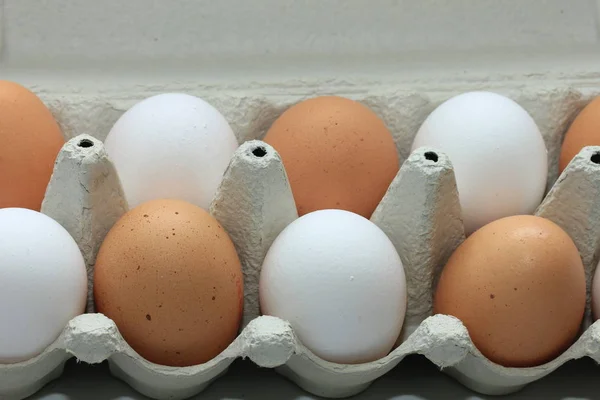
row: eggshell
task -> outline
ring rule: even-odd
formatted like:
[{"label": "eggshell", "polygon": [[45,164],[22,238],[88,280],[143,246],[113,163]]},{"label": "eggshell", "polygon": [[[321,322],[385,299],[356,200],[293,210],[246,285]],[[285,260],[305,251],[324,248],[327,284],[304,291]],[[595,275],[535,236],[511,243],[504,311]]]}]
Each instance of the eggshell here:
[{"label": "eggshell", "polygon": [[341,210],[322,210],[307,214],[288,225],[276,239],[266,255],[261,272],[259,293],[261,309],[264,314],[275,316],[290,322],[301,342],[315,354],[328,361],[350,364],[377,360],[388,354],[400,334],[406,310],[407,298],[405,274],[401,260],[392,243],[382,230],[368,220],[356,214]]},{"label": "eggshell", "polygon": [[534,216],[511,216],[492,222],[474,233],[453,253],[443,270],[435,293],[434,306],[435,313],[451,315],[460,319],[467,328],[475,346],[491,361],[510,367],[530,367],[550,361],[569,347],[577,336],[583,318],[586,298],[586,285],[583,265],[578,251],[572,240],[560,227],[549,220]]},{"label": "eggshell", "polygon": [[573,121],[566,134],[562,146],[559,161],[559,171],[562,172],[573,158],[577,155],[582,148],[588,146],[596,146],[600,145],[600,97],[597,97],[588,104]]},{"label": "eggshell", "polygon": [[32,210],[20,208],[2,208],[0,212],[0,364],[19,362],[30,359],[39,354],[56,340],[71,319],[84,312],[87,293],[87,274],[83,257],[76,242],[60,224],[46,215]]},{"label": "eggshell", "polygon": [[202,99],[187,94],[175,93],[167,93],[148,98],[136,104],[121,116],[109,133],[105,141],[105,147],[118,172],[129,206],[134,207],[146,201],[163,198],[179,198],[206,209],[209,207],[231,158],[238,145],[233,132],[226,120],[216,109]]},{"label": "eggshell", "polygon": [[352,100],[335,96],[324,96],[303,101],[291,107],[276,120],[264,137],[264,141],[273,146],[281,156],[289,179],[297,206],[299,215],[322,209],[344,209],[369,218],[382,198],[399,169],[399,159],[392,135],[380,118],[366,106]]},{"label": "eggshell", "polygon": [[545,192],[547,177],[547,151],[539,129],[530,115],[519,105],[509,98],[490,92],[469,92],[454,97],[441,104],[429,115],[420,128],[413,142],[412,150],[425,146],[441,151],[449,157],[454,167],[466,234],[470,234],[491,221],[511,215],[532,214],[541,202]]},{"label": "eggshell", "polygon": [[11,207],[21,207],[39,211],[48,184],[52,173],[55,160],[61,148],[64,144],[64,138],[57,123],[49,110],[35,94],[17,83],[6,81],[0,81],[0,208]]},{"label": "eggshell", "polygon": [[112,319],[129,345],[143,357],[154,363],[172,366],[188,366],[206,362],[222,352],[236,337],[242,313],[243,297],[243,280],[240,262],[232,241],[219,223],[204,210],[185,201],[160,199],[144,203],[125,214],[108,233],[99,251],[95,267],[95,299],[97,310]]}]

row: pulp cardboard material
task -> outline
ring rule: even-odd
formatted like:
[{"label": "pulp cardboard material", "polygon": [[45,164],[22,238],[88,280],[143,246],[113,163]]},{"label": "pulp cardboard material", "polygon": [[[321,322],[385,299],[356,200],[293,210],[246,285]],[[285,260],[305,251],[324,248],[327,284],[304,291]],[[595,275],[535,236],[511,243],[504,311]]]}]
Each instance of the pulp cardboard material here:
[{"label": "pulp cardboard material", "polygon": [[[600,362],[600,325],[591,323],[589,288],[600,250],[600,147],[584,148],[552,186],[561,135],[582,97],[559,91],[549,93],[533,107],[548,146],[551,165],[549,192],[536,214],[555,221],[570,234],[581,252],[588,282],[588,303],[581,337],[563,354],[547,364],[531,368],[506,368],[490,362],[474,347],[465,328],[457,318],[441,315],[432,316],[432,296],[439,273],[452,251],[465,239],[453,170],[449,158],[434,148],[420,148],[408,156],[411,135],[425,115],[397,112],[384,105],[383,98],[366,98],[391,126],[403,164],[371,219],[386,232],[402,257],[408,284],[408,308],[403,331],[395,349],[383,359],[359,365],[339,365],[322,360],[302,345],[287,322],[274,317],[261,316],[258,304],[258,283],[261,263],[270,245],[283,228],[298,216],[283,164],[273,148],[260,140],[247,140],[262,134],[241,129],[238,133],[241,145],[232,159],[210,209],[234,241],[244,270],[245,298],[242,330],[236,340],[216,358],[202,365],[181,368],[156,365],[141,358],[123,339],[112,321],[101,314],[93,313],[92,278],[89,282],[88,313],[72,320],[58,339],[40,355],[26,362],[0,366],[0,399],[21,399],[37,391],[47,382],[60,376],[65,361],[72,356],[83,362],[96,363],[108,360],[112,373],[145,395],[158,399],[183,399],[196,394],[224,373],[235,358],[249,358],[260,366],[275,369],[310,392],[330,398],[346,397],[366,389],[370,383],[390,370],[409,354],[421,354],[462,383],[479,392],[491,394],[510,393],[548,374],[569,360],[589,356]],[[85,257],[89,278],[93,277],[94,259],[105,235],[127,207],[116,171],[103,147],[102,136],[78,135],[67,142],[58,157],[42,210],[63,225],[76,240]],[[546,105],[565,93],[569,94],[559,112],[552,114]],[[253,121],[254,126],[269,126],[265,121]],[[419,104],[426,102],[423,97],[416,96]],[[396,104],[399,100],[389,99],[386,104]],[[414,98],[409,96],[407,101],[409,109]],[[404,116],[404,125],[394,115]]]}]

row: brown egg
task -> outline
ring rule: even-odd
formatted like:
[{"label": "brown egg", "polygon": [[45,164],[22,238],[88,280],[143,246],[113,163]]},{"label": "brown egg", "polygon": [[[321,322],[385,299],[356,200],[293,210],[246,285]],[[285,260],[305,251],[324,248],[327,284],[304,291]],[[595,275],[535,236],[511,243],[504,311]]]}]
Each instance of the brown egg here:
[{"label": "brown egg", "polygon": [[580,112],[571,125],[566,134],[562,145],[559,163],[559,172],[562,172],[573,158],[586,146],[600,146],[600,97],[597,97]]},{"label": "brown egg", "polygon": [[584,313],[586,297],[586,282],[581,258],[573,241],[560,227],[549,220],[534,216],[512,216],[494,221],[473,233],[452,255],[443,270],[435,293],[434,304],[435,313],[455,316],[464,323],[476,347],[491,361],[509,367],[527,367],[542,364],[556,357],[569,347],[577,336]]},{"label": "brown egg", "polygon": [[143,357],[154,363],[172,366],[189,366],[209,361],[223,351],[237,336],[243,308],[243,279],[241,267],[234,245],[221,225],[204,210],[187,202],[176,200],[154,200],[142,204],[125,214],[108,233],[101,247],[96,261],[94,279],[94,293],[97,310],[112,319],[129,345]]},{"label": "brown egg", "polygon": [[301,102],[291,107],[277,119],[264,137],[264,141],[272,145],[282,158],[300,215],[321,209],[341,209],[353,212],[369,218],[382,198],[399,169],[398,154],[391,134],[381,119],[367,107],[357,102],[345,98],[333,96],[323,96]]},{"label": "brown egg", "polygon": [[37,96],[27,89],[15,83],[7,81],[0,81],[0,208],[13,207],[27,208],[39,211],[48,184],[53,170],[55,160],[61,148],[64,144],[64,139],[57,123],[49,110]]}]

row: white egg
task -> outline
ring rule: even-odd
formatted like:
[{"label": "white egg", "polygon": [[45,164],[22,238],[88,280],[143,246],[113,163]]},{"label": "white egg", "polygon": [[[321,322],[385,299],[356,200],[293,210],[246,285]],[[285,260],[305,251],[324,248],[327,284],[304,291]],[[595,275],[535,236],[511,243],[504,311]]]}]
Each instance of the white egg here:
[{"label": "white egg", "polygon": [[87,278],[85,262],[76,242],[61,225],[46,215],[28,209],[16,208],[0,208],[0,364],[20,362],[34,357],[55,341],[71,319],[84,312],[87,292]]},{"label": "white egg", "polygon": [[466,232],[469,234],[491,221],[510,215],[532,214],[543,199],[547,178],[547,150],[539,129],[531,116],[519,105],[509,98],[490,92],[469,92],[451,98],[435,109],[422,124],[413,142],[412,150],[425,146],[434,148],[446,154],[453,163]]},{"label": "white egg", "polygon": [[105,141],[105,147],[118,172],[126,198],[131,208],[150,200],[162,198],[177,198],[207,209],[213,198],[231,158],[238,146],[234,133],[221,113],[202,99],[190,95],[177,93],[167,93],[148,98],[138,103],[123,114],[110,131]]},{"label": "white egg", "polygon": [[328,361],[340,363],[359,363],[377,360],[388,354],[400,334],[406,310],[407,297],[405,276],[402,262],[392,243],[382,230],[362,216],[344,210],[321,210],[304,215],[285,228],[273,243],[263,263],[260,279],[260,305],[263,314],[274,316],[290,322],[300,341],[316,355]]}]

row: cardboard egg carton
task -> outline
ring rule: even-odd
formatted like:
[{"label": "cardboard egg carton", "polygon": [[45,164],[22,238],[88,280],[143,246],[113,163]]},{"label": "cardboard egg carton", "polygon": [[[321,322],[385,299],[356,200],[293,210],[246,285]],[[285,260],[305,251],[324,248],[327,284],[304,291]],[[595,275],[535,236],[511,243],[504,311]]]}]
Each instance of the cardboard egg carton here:
[{"label": "cardboard egg carton", "polygon": [[[88,313],[71,320],[61,336],[39,356],[21,363],[0,366],[0,399],[21,399],[30,395],[61,374],[65,361],[71,357],[92,364],[108,360],[111,373],[145,395],[157,399],[183,399],[198,393],[223,374],[236,358],[248,358],[261,367],[274,368],[309,392],[331,398],[347,397],[364,390],[376,379],[390,370],[410,354],[420,354],[470,388],[488,394],[510,393],[548,374],[569,360],[589,356],[600,362],[600,324],[590,325],[590,285],[600,249],[600,155],[600,146],[583,149],[556,182],[537,211],[538,215],[551,219],[567,231],[578,246],[586,269],[588,299],[582,335],[563,355],[548,363],[534,368],[506,368],[490,362],[474,347],[465,328],[457,318],[441,315],[432,316],[432,299],[437,277],[451,253],[465,239],[453,170],[449,159],[436,149],[420,148],[407,157],[412,136],[429,111],[448,94],[434,101],[423,95],[386,94],[359,99],[381,114],[393,133],[404,164],[371,218],[392,240],[404,263],[408,290],[408,305],[403,331],[394,350],[381,360],[357,365],[340,365],[322,360],[301,344],[288,322],[259,314],[258,285],[262,262],[272,242],[283,229],[298,216],[282,162],[274,148],[256,139],[284,107],[257,97],[254,104],[263,106],[269,112],[257,113],[251,124],[242,124],[238,111],[240,100],[233,95],[207,99],[223,110],[237,132],[241,144],[232,159],[209,211],[228,232],[236,246],[243,267],[245,297],[243,322],[240,334],[226,350],[209,362],[191,367],[171,367],[156,365],[140,357],[123,339],[113,321],[93,310],[93,266],[98,249],[109,229],[128,210],[117,174],[99,138],[73,134],[77,121],[69,114],[72,104],[49,102],[70,139],[60,152],[41,210],[62,224],[77,241],[86,261],[89,280]],[[563,130],[581,104],[582,94],[569,88],[537,94],[541,102],[528,109],[542,130],[550,153],[551,165],[555,166]],[[79,99],[85,109],[93,108],[102,116],[102,107],[120,108],[104,99],[95,99],[96,108]],[[529,102],[530,91],[512,97],[521,104]],[[97,122],[81,119],[87,125]],[[119,103],[123,110],[131,105]],[[405,108],[393,109],[403,103]]]}]

